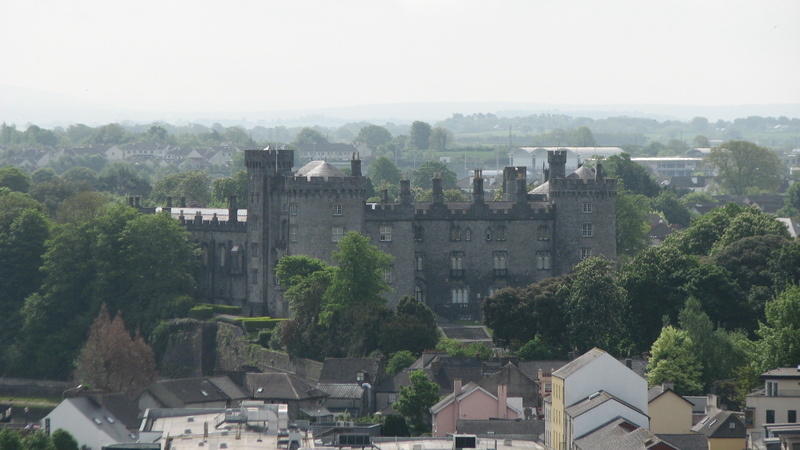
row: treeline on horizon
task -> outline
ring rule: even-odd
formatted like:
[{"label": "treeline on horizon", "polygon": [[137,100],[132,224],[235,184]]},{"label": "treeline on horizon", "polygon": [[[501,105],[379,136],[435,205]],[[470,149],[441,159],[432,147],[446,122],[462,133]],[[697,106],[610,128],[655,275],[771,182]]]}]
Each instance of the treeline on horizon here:
[{"label": "treeline on horizon", "polygon": [[[441,129],[449,134],[444,146],[432,145],[438,151],[498,146],[618,146],[635,156],[673,156],[692,147],[708,147],[712,141],[750,140],[777,151],[785,151],[797,147],[800,128],[800,118],[750,116],[729,121],[723,120],[711,121],[701,116],[688,121],[649,119],[623,116],[600,119],[553,114],[541,114],[522,117],[499,117],[488,112],[466,115],[456,113],[449,118],[433,123],[432,127]],[[278,125],[272,127],[258,126],[248,129],[238,125],[224,126],[218,123],[207,126],[200,124],[174,125],[164,122],[142,123],[122,122],[93,127],[82,124],[46,129],[31,123],[23,127],[4,123],[0,127],[0,145],[7,148],[49,146],[73,147],[97,145],[115,145],[142,142],[150,142],[183,147],[229,144],[249,148],[259,148],[271,143],[293,143],[304,129],[314,129],[326,142],[351,143],[358,140],[361,128],[374,124],[362,121],[348,123],[338,127],[326,127],[315,125],[289,127]],[[388,131],[391,138],[410,134],[411,124],[386,123],[379,126]],[[575,131],[582,128],[590,130],[591,139],[575,138]]]}]

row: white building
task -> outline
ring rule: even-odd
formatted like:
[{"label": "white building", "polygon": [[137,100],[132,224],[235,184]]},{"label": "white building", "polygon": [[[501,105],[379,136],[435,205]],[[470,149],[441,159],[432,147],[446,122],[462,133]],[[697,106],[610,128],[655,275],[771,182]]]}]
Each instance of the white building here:
[{"label": "white building", "polygon": [[755,390],[746,396],[746,425],[749,431],[760,431],[765,424],[786,423],[798,423],[798,410],[800,410],[800,367],[776,368],[761,375],[765,387]]}]

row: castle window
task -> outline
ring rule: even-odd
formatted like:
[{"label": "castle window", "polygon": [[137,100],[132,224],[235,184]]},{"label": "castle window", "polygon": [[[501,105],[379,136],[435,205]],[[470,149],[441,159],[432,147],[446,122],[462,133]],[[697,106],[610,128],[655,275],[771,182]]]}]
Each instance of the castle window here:
[{"label": "castle window", "polygon": [[338,242],[342,240],[344,233],[343,227],[332,227],[332,242]]},{"label": "castle window", "polygon": [[461,239],[461,230],[459,226],[455,225],[451,226],[450,233],[450,237],[451,241],[460,241]]},{"label": "castle window", "polygon": [[584,202],[582,205],[582,212],[587,214],[593,212],[593,204],[590,202]]},{"label": "castle window", "polygon": [[424,292],[422,288],[418,285],[416,286],[415,287],[415,299],[420,302],[424,303],[425,299],[424,298]]},{"label": "castle window", "polygon": [[461,252],[451,252],[451,277],[463,277],[464,273],[463,266],[463,262],[464,254]]},{"label": "castle window", "polygon": [[392,240],[392,227],[390,226],[380,226],[380,241],[383,242],[391,242]]},{"label": "castle window", "polygon": [[451,299],[453,304],[464,304],[468,303],[469,299],[469,293],[467,287],[453,287],[451,290]]},{"label": "castle window", "polygon": [[251,243],[251,256],[252,258],[256,258],[258,257],[258,253],[259,247],[258,243]]},{"label": "castle window", "polygon": [[290,211],[291,215],[296,216],[298,212],[298,206],[296,203],[292,203],[290,206]]},{"label": "castle window", "polygon": [[424,234],[424,230],[422,226],[418,225],[414,227],[414,240],[418,242],[424,241],[423,240]]},{"label": "castle window", "polygon": [[255,285],[258,284],[258,269],[251,269],[251,284]]},{"label": "castle window", "polygon": [[244,256],[242,247],[238,245],[234,245],[231,250],[231,262],[232,266],[231,268],[232,272],[237,273],[241,273],[244,263]]},{"label": "castle window", "polygon": [[282,212],[287,212],[289,208],[287,203],[282,203],[282,204],[281,208]]},{"label": "castle window", "polygon": [[592,237],[593,235],[593,225],[591,224],[582,224],[582,237]]},{"label": "castle window", "polygon": [[224,244],[220,244],[218,247],[218,256],[219,266],[221,267],[225,267],[226,263],[226,254],[227,252],[226,248]]},{"label": "castle window", "polygon": [[469,228],[468,227],[465,231],[464,236],[465,234],[465,240],[467,241],[471,241],[471,229]]},{"label": "castle window", "polygon": [[251,229],[254,231],[258,231],[259,227],[258,226],[259,222],[258,220],[258,216],[254,214],[251,217],[249,213],[248,214],[248,224],[251,224]]},{"label": "castle window", "polygon": [[384,282],[388,284],[392,284],[393,282],[392,270],[388,269],[383,272],[383,278]]},{"label": "castle window", "polygon": [[538,239],[541,240],[549,240],[550,236],[550,230],[548,226],[544,225],[539,227],[538,231],[539,231]]},{"label": "castle window", "polygon": [[298,229],[297,225],[290,225],[289,230],[289,237],[291,242],[297,242]]},{"label": "castle window", "polygon": [[336,216],[341,216],[342,214],[342,205],[340,204],[334,204],[332,208],[333,208],[333,215]]},{"label": "castle window", "polygon": [[423,270],[424,260],[424,254],[419,252],[415,254],[415,271],[421,271]]},{"label": "castle window", "polygon": [[493,229],[489,228],[486,231],[486,240],[489,241],[492,239],[492,230]]},{"label": "castle window", "polygon": [[494,252],[493,254],[494,268],[494,272],[495,276],[506,276],[507,272],[507,252]]},{"label": "castle window", "polygon": [[590,248],[581,248],[581,259],[583,260],[591,257],[592,255],[592,249]]},{"label": "castle window", "polygon": [[550,252],[536,252],[536,259],[537,269],[542,270],[546,270],[550,269],[551,262],[550,261]]},{"label": "castle window", "polygon": [[502,241],[506,239],[506,230],[505,226],[499,226],[497,230],[496,237],[496,239]]}]

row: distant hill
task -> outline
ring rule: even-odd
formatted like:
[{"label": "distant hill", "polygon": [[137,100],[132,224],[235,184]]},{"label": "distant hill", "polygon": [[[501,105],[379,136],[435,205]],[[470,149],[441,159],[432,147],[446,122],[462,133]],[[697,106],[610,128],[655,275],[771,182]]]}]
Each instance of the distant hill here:
[{"label": "distant hill", "polygon": [[0,85],[0,122],[22,126],[31,123],[47,128],[82,123],[92,126],[127,121],[148,123],[159,121],[175,124],[191,123],[254,126],[299,126],[308,125],[339,126],[348,122],[367,121],[379,124],[388,123],[409,123],[415,120],[434,122],[448,118],[454,114],[492,113],[501,117],[514,117],[546,113],[598,119],[616,116],[644,117],[659,120],[689,120],[695,117],[705,117],[712,122],[720,119],[729,120],[751,116],[776,117],[785,116],[791,118],[800,117],[800,104],[701,106],[676,105],[566,105],[502,102],[405,103],[345,106],[332,108],[284,110],[242,111],[146,111],[129,109],[124,106],[85,102],[66,96],[33,89],[4,85]]}]

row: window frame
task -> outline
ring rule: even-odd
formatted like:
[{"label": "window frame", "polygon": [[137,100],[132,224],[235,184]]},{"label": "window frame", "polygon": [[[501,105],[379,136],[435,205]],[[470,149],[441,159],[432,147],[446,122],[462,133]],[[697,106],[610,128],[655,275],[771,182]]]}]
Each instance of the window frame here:
[{"label": "window frame", "polygon": [[390,225],[380,225],[379,228],[379,241],[382,242],[392,242],[392,226]]},{"label": "window frame", "polygon": [[591,223],[583,223],[582,225],[581,234],[583,238],[589,238],[594,236],[594,231],[593,224]]},{"label": "window frame", "polygon": [[331,236],[332,242],[336,243],[340,242],[343,239],[344,235],[344,227],[338,226],[335,226],[331,227]]},{"label": "window frame", "polygon": [[343,214],[343,208],[342,204],[333,204],[332,207],[332,215],[335,216],[342,216]]}]

